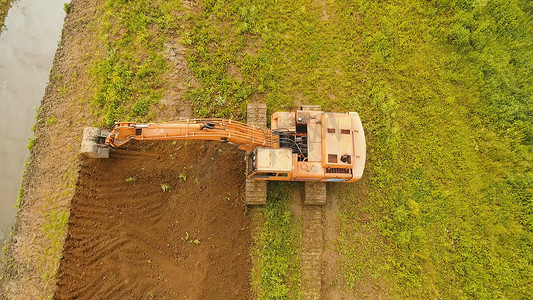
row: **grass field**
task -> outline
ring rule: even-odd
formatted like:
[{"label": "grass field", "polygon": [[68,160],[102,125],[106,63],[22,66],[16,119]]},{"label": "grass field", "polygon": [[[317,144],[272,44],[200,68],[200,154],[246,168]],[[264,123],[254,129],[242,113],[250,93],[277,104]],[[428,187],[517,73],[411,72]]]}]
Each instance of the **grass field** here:
[{"label": "grass field", "polygon": [[[161,54],[165,36],[176,34],[189,49],[188,62],[199,84],[186,92],[198,116],[218,116],[243,119],[247,102],[256,98],[266,100],[270,112],[292,108],[302,103],[317,104],[330,111],[357,111],[362,117],[367,136],[368,158],[364,179],[355,185],[334,187],[343,190],[340,237],[337,248],[342,258],[341,279],[345,291],[361,297],[370,296],[361,292],[361,286],[374,285],[391,298],[523,298],[533,298],[531,275],[533,271],[533,175],[533,49],[532,4],[526,0],[428,1],[244,1],[204,1],[199,10],[186,10],[177,18],[175,4],[158,1],[148,10],[145,0],[127,2],[109,1],[101,32],[104,40],[110,35],[121,35],[117,42],[107,44],[108,56],[95,66],[95,111],[108,126],[120,116],[147,119],[150,115],[149,109],[161,96],[160,75],[166,70]],[[299,281],[291,276],[295,266],[282,261],[294,254],[292,247],[284,245],[264,268],[289,273],[274,285],[263,285],[263,298],[298,297],[285,291]],[[265,215],[277,216],[266,228],[265,251],[271,251],[279,239],[272,232],[290,233],[295,225],[283,213],[284,206],[265,207]],[[128,30],[114,32],[110,22],[117,22]],[[270,195],[272,199],[280,196],[277,192]]]}]

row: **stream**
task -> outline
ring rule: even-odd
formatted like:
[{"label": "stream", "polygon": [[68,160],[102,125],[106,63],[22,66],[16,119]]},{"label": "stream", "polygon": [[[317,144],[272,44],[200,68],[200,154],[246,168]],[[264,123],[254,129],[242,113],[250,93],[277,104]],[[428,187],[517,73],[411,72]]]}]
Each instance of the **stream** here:
[{"label": "stream", "polygon": [[44,94],[53,60],[60,38],[65,15],[64,4],[69,0],[20,0],[15,2],[9,11],[5,22],[6,26],[0,36],[0,244],[9,237],[10,227],[14,224],[17,208],[12,207],[17,203],[17,195],[21,182],[25,159],[30,155],[27,147],[29,138],[33,136],[31,128],[35,121],[36,111],[40,104]]}]

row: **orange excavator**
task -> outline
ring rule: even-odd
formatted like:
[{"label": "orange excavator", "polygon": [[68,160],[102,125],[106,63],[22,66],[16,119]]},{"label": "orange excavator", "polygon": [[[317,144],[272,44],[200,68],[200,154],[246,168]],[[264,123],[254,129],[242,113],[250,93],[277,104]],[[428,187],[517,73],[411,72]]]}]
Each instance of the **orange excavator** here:
[{"label": "orange excavator", "polygon": [[110,149],[120,147],[132,140],[148,141],[153,140],[211,140],[235,144],[241,149],[247,151],[247,177],[253,180],[310,181],[354,182],[361,178],[364,169],[366,156],[366,146],[364,132],[358,113],[329,113],[321,111],[299,110],[295,112],[275,112],[271,118],[271,130],[264,128],[235,121],[222,119],[189,119],[175,122],[139,124],[128,122],[117,122],[111,132],[93,127],[85,127],[81,150],[82,155],[93,158],[108,158]]}]

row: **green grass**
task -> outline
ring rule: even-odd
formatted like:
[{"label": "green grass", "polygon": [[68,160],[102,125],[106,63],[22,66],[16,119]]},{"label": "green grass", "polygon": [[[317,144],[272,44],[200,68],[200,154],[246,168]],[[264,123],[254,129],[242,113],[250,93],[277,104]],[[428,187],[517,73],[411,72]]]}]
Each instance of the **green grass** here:
[{"label": "green grass", "polygon": [[182,40],[193,48],[188,61],[201,86],[191,88],[188,94],[199,116],[216,115],[243,119],[246,103],[255,98],[264,99],[270,112],[293,107],[299,103],[319,104],[329,111],[358,111],[362,117],[367,136],[368,162],[364,180],[355,185],[334,187],[343,191],[340,238],[337,248],[342,257],[340,274],[346,291],[362,297],[371,295],[361,289],[370,284],[389,298],[531,298],[533,289],[529,278],[533,271],[532,162],[533,128],[531,116],[533,107],[533,60],[531,15],[533,6],[527,1],[396,1],[390,2],[342,1],[265,1],[260,3],[241,0],[225,2],[204,1],[202,12],[190,16],[188,31]]},{"label": "green grass", "polygon": [[62,185],[60,191],[49,195],[46,199],[44,210],[45,211],[43,224],[41,229],[47,241],[46,248],[42,254],[38,257],[39,261],[39,272],[43,279],[47,280],[52,278],[56,275],[59,268],[60,261],[63,256],[63,243],[67,234],[67,226],[70,214],[69,209],[58,208],[57,203],[61,201],[65,201],[72,198],[75,192],[77,179],[78,179],[77,168],[74,163],[76,157],[72,157],[68,163],[68,167],[63,177]]},{"label": "green grass", "polygon": [[256,268],[252,276],[252,284],[255,293],[258,299],[300,299],[300,256],[299,256],[301,244],[301,224],[295,222],[294,217],[288,209],[289,198],[288,193],[294,186],[286,183],[269,183],[268,197],[269,201],[262,211],[265,221],[264,225],[254,237],[254,246],[251,250],[251,255],[253,259],[259,259],[254,263]]},{"label": "green grass", "polygon": [[[372,83],[370,90],[357,106],[363,117],[368,116],[366,128],[369,142],[369,157],[365,187],[367,191],[365,209],[375,220],[363,227],[377,233],[378,238],[369,241],[368,248],[382,248],[380,237],[385,239],[382,261],[368,260],[353,253],[354,239],[343,240],[342,251],[346,256],[345,265],[361,265],[363,276],[379,278],[389,283],[390,294],[396,297],[460,298],[531,297],[531,284],[527,278],[533,269],[531,252],[526,250],[531,246],[531,203],[526,202],[531,174],[531,142],[528,138],[532,128],[530,119],[532,94],[530,22],[517,3],[500,3],[496,1],[480,6],[460,2],[445,6],[423,6],[417,3],[406,5],[392,4],[386,8],[370,5],[356,5],[353,9],[373,16],[373,23],[387,36],[386,43],[375,44],[376,31],[372,28],[363,28],[365,51],[374,70],[368,74]],[[350,236],[349,225],[357,224],[350,217],[361,213],[347,210],[343,235]],[[353,271],[345,267],[344,275],[347,279],[353,277]]]},{"label": "green grass", "polygon": [[96,59],[92,71],[95,93],[90,101],[94,112],[101,121],[100,125],[110,126],[121,120],[144,121],[150,118],[149,108],[161,99],[164,85],[163,74],[167,69],[167,63],[163,55],[164,49],[163,45],[179,26],[179,18],[177,14],[180,8],[180,1],[157,1],[137,0],[135,1],[107,1],[103,7],[100,15],[98,32],[105,49],[103,56]]},{"label": "green grass", "polygon": [[48,210],[45,219],[45,223],[42,229],[49,243],[45,251],[42,255],[41,261],[40,272],[44,279],[52,278],[57,272],[59,268],[59,262],[62,257],[63,243],[66,233],[69,216],[69,210],[57,210]]}]

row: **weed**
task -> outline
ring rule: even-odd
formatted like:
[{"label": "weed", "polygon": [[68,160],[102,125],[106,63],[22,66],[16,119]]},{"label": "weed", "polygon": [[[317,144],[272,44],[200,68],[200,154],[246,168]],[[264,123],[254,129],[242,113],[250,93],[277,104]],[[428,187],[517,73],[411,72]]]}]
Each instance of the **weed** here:
[{"label": "weed", "polygon": [[186,181],[187,180],[187,176],[183,173],[180,173],[179,175],[179,179],[183,181]]},{"label": "weed", "polygon": [[58,88],[58,97],[60,97],[64,96],[67,92],[68,91],[66,87],[67,86],[62,86]]},{"label": "weed", "polygon": [[134,182],[135,180],[135,178],[134,178],[130,176],[131,177],[126,178],[125,181],[128,182]]},{"label": "weed", "polygon": [[30,137],[29,139],[28,137],[28,142],[27,149],[30,150],[34,147],[36,141],[36,137]]},{"label": "weed", "polygon": [[171,186],[170,186],[166,184],[161,184],[161,189],[162,187],[163,192],[167,192],[171,190]]},{"label": "weed", "polygon": [[51,115],[53,116],[48,117],[46,120],[46,125],[51,126],[55,124],[58,120],[55,116]]},{"label": "weed", "polygon": [[71,4],[69,3],[64,3],[64,7],[63,8],[65,13],[68,14],[70,12],[71,8]]}]

